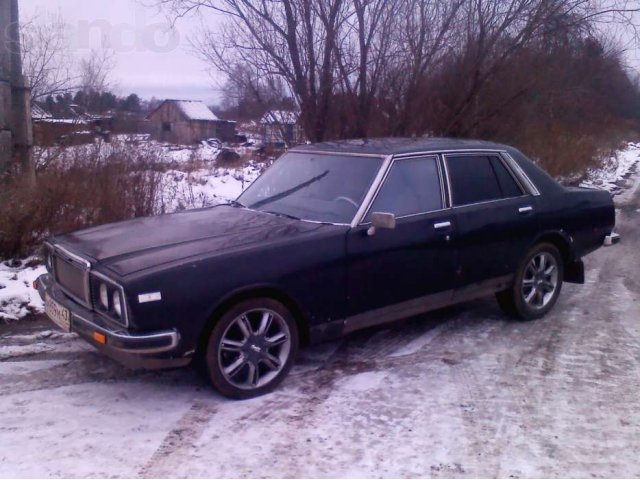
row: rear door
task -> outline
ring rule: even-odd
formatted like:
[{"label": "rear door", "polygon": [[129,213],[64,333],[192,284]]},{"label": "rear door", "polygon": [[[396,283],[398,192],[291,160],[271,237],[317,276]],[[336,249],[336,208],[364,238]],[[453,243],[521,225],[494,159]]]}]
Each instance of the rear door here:
[{"label": "rear door", "polygon": [[[396,314],[406,308],[402,303],[413,299],[439,294],[438,302],[451,298],[455,273],[455,256],[451,244],[455,228],[451,210],[445,208],[445,203],[441,164],[437,156],[423,156],[414,158],[395,159],[362,224],[350,231],[347,238],[348,266],[348,303],[350,316],[387,307],[396,308]],[[372,235],[368,234],[371,212],[384,212],[396,214],[396,229],[379,229]],[[383,311],[375,318],[381,322],[388,318]]]},{"label": "rear door", "polygon": [[485,285],[495,285],[496,280],[510,281],[508,277],[515,272],[528,247],[535,237],[537,230],[537,220],[535,197],[527,193],[519,183],[499,153],[457,153],[444,155],[453,210],[457,231],[455,242],[458,252],[458,287]]}]

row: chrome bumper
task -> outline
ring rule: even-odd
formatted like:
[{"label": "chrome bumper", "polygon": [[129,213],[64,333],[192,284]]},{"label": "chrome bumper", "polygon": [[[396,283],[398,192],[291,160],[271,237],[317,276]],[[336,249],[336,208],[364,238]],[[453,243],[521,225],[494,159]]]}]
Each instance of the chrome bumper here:
[{"label": "chrome bumper", "polygon": [[620,242],[621,238],[619,234],[612,232],[612,233],[606,236],[603,242],[603,246],[611,246],[616,244]]},{"label": "chrome bumper", "polygon": [[107,320],[70,299],[63,292],[55,283],[50,275],[46,274],[39,277],[34,284],[43,300],[46,294],[61,305],[70,311],[70,330],[75,332],[106,355],[132,368],[161,368],[185,365],[192,359],[181,357],[175,358],[170,354],[178,349],[180,338],[178,331],[173,330],[137,334],[131,333],[123,327]]}]

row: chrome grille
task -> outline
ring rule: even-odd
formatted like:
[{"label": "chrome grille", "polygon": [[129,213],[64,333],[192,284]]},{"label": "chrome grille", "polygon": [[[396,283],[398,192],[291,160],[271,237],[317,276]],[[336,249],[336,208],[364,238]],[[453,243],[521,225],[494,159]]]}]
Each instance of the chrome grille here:
[{"label": "chrome grille", "polygon": [[54,266],[55,278],[57,282],[67,293],[78,301],[85,305],[89,305],[89,294],[88,271],[84,267],[57,255],[54,258]]}]

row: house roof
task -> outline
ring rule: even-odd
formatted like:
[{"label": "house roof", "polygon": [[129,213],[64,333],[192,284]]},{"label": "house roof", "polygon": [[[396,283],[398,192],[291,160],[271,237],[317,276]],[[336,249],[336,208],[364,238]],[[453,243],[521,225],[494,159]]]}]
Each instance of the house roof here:
[{"label": "house roof", "polygon": [[296,112],[288,110],[271,110],[266,112],[263,116],[260,121],[261,124],[283,124],[281,125],[290,124],[292,125],[297,123],[298,118],[298,114]]},{"label": "house roof", "polygon": [[32,106],[32,118],[36,120],[40,120],[53,118],[52,117],[52,115],[43,108],[38,105],[34,103]]},{"label": "house roof", "polygon": [[174,104],[179,110],[188,120],[199,121],[217,121],[220,119],[201,101],[193,100],[189,100],[167,99],[160,104],[156,109],[147,116],[148,119],[166,103]]},{"label": "house roof", "polygon": [[191,120],[202,120],[215,121],[220,119],[201,101],[177,100],[176,103],[178,107],[187,118]]}]

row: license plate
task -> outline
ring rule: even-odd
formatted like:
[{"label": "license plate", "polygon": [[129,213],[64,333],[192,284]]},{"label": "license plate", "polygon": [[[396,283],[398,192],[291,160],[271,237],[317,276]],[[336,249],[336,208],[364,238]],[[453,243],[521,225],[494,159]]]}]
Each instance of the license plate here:
[{"label": "license plate", "polygon": [[70,330],[70,313],[68,309],[64,307],[47,295],[46,294],[45,303],[45,312],[50,319],[58,326],[64,331],[69,332]]}]

